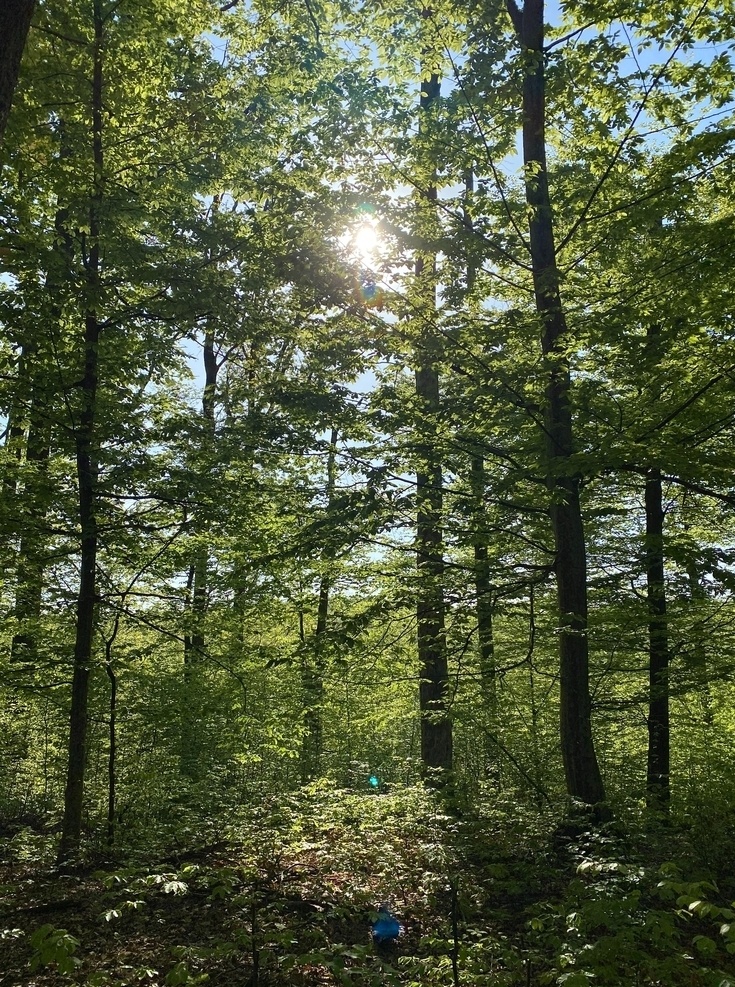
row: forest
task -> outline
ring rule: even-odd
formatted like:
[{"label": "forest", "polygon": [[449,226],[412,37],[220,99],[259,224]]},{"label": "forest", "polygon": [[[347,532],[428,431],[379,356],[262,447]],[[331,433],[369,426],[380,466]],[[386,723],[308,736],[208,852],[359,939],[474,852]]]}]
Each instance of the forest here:
[{"label": "forest", "polygon": [[735,150],[735,1],[719,0],[187,0],[3,0],[0,4],[0,676],[0,987],[282,987],[544,987],[733,987],[735,983]]}]

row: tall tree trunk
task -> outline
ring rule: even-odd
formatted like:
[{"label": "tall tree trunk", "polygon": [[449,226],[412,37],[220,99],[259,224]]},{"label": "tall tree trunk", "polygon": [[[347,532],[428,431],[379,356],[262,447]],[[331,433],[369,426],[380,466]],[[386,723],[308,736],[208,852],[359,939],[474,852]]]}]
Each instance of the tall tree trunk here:
[{"label": "tall tree trunk", "polygon": [[97,529],[96,503],[98,475],[96,421],[100,325],[97,307],[100,294],[100,217],[104,182],[102,133],[103,93],[103,26],[101,0],[95,0],[93,9],[94,25],[92,96],[94,193],[90,202],[88,245],[85,267],[89,301],[85,319],[84,350],[84,370],[81,385],[81,409],[75,433],[81,539],[81,571],[77,603],[76,628],[70,719],[69,753],[59,860],[63,861],[76,853],[81,833],[88,724],[88,698],[97,595],[96,591]]},{"label": "tall tree trunk", "polygon": [[0,144],[2,141],[18,79],[22,57],[37,0],[3,0],[0,4]]},{"label": "tall tree trunk", "polygon": [[[203,653],[205,646],[205,638],[203,626],[207,607],[209,551],[207,540],[209,526],[201,510],[198,527],[202,537],[202,541],[195,554],[192,599],[192,609],[193,627],[190,643],[190,657],[194,660]],[[203,361],[205,376],[205,383],[202,400],[202,413],[204,421],[204,440],[207,446],[207,451],[210,455],[214,452],[215,432],[216,387],[219,367],[216,359],[215,348],[214,330],[208,326],[203,345]]]},{"label": "tall tree trunk", "polygon": [[[475,569],[476,616],[478,631],[478,649],[481,691],[490,729],[494,735],[497,727],[497,690],[493,622],[493,599],[488,552],[488,538],[485,505],[486,482],[485,457],[481,440],[478,436],[470,453],[470,484],[472,500],[471,528]],[[474,170],[471,166],[465,173],[465,202],[463,206],[463,220],[466,230],[471,232],[475,229],[467,198],[474,192]],[[468,261],[466,272],[468,295],[474,286],[477,272],[475,262]],[[486,751],[486,773],[495,773],[495,769],[490,767],[490,759],[495,760],[489,747]]]},{"label": "tall tree trunk", "polygon": [[[424,769],[452,770],[452,727],[447,708],[448,674],[445,633],[444,568],[442,522],[443,500],[443,478],[437,443],[437,418],[440,408],[438,361],[441,349],[436,334],[435,257],[419,254],[415,262],[415,275],[418,286],[420,335],[416,356],[415,387],[422,421],[420,443],[420,466],[416,475],[417,619],[417,642],[420,676],[421,756]],[[420,115],[424,118],[441,94],[438,74],[421,80]],[[437,192],[434,180],[422,191],[418,206],[420,227],[425,221],[430,227],[436,207]],[[434,171],[433,159],[425,163],[427,173]],[[425,9],[421,15],[428,20],[432,13]]]},{"label": "tall tree trunk", "polygon": [[530,729],[532,766],[529,773],[532,780],[534,796],[538,808],[542,807],[544,794],[543,783],[545,767],[540,756],[539,722],[540,708],[537,695],[537,685],[534,659],[536,635],[535,610],[535,588],[532,583],[529,588],[529,612],[528,653],[527,658],[529,682]]},{"label": "tall tree trunk", "polygon": [[496,676],[493,622],[493,601],[487,540],[487,535],[484,529],[485,522],[484,505],[485,479],[484,459],[480,451],[472,453],[471,472],[471,480],[473,496],[473,542],[475,569],[476,612],[478,631],[478,645],[480,674],[482,691],[488,711],[494,714],[496,698]]},{"label": "tall tree trunk", "polygon": [[645,502],[646,524],[645,545],[649,626],[649,692],[647,788],[649,806],[661,810],[666,808],[670,795],[669,665],[669,652],[664,573],[663,529],[664,517],[661,474],[660,470],[653,468],[648,471],[645,488]]},{"label": "tall tree trunk", "polygon": [[113,847],[115,840],[116,818],[117,770],[117,726],[118,696],[118,680],[113,665],[113,648],[119,629],[120,619],[118,614],[115,618],[111,635],[105,642],[105,666],[110,686],[108,733],[108,795],[107,818],[107,847]]},{"label": "tall tree trunk", "polygon": [[472,521],[472,533],[474,557],[474,574],[476,601],[476,616],[478,632],[478,650],[481,693],[486,724],[485,763],[484,767],[485,775],[497,777],[498,769],[497,745],[493,743],[492,737],[496,736],[498,727],[497,704],[497,688],[493,620],[493,599],[485,522],[484,499],[486,480],[483,455],[479,449],[471,453]]},{"label": "tall tree trunk", "polygon": [[546,393],[545,427],[548,482],[551,493],[550,512],[556,552],[556,578],[559,615],[560,679],[560,723],[561,745],[568,795],[587,804],[599,803],[606,797],[592,737],[589,675],[586,546],[579,497],[580,478],[569,469],[574,443],[570,396],[571,384],[569,366],[565,351],[569,344],[565,312],[560,294],[545,148],[544,0],[526,0],[521,11],[514,0],[507,0],[508,10],[522,46],[525,69],[523,88],[523,148],[526,198],[529,208],[529,237],[536,308],[542,324],[541,347],[550,372]]},{"label": "tall tree trunk", "polygon": [[[649,699],[647,777],[647,799],[649,807],[657,811],[666,811],[670,797],[669,655],[663,526],[664,515],[661,470],[656,466],[648,468],[645,486],[645,532],[644,545],[646,573],[649,643]],[[661,324],[650,324],[647,331],[646,351],[655,371],[659,368],[663,352]],[[657,373],[651,373],[654,383],[651,399],[654,404],[659,400],[661,390]]]},{"label": "tall tree trunk", "polygon": [[[182,692],[180,769],[188,778],[198,779],[201,769],[202,736],[200,727],[201,697],[199,677],[201,661],[205,653],[206,643],[204,628],[208,602],[208,572],[210,552],[208,542],[209,525],[204,511],[200,507],[197,511],[196,535],[197,541],[187,581],[187,606],[190,622],[184,636],[184,688]],[[213,453],[216,427],[216,391],[219,366],[216,358],[214,328],[208,325],[203,344],[203,362],[205,379],[202,400],[202,414],[204,426],[204,440],[209,454]]]},{"label": "tall tree trunk", "polygon": [[[302,683],[304,695],[304,731],[301,754],[301,775],[303,784],[319,775],[323,744],[323,719],[325,644],[329,607],[331,584],[330,574],[326,571],[320,579],[316,626],[311,649],[307,647],[303,649],[302,670]],[[337,429],[331,429],[327,463],[327,509],[331,508],[334,499],[336,476],[336,452],[338,433]],[[326,563],[327,559],[323,555],[322,562]]]}]

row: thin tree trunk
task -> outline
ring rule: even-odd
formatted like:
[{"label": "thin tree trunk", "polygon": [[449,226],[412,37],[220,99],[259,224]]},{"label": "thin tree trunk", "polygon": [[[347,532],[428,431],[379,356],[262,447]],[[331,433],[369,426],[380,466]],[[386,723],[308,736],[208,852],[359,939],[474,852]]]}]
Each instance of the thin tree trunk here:
[{"label": "thin tree trunk", "polygon": [[[201,507],[197,512],[196,544],[187,582],[187,608],[189,612],[189,623],[184,634],[184,687],[182,691],[180,767],[183,774],[194,780],[200,778],[202,739],[200,717],[201,706],[200,667],[206,648],[204,626],[208,602],[208,572],[210,551],[208,542],[209,524]],[[213,452],[216,428],[216,391],[219,366],[216,359],[214,329],[208,325],[203,344],[204,387],[202,398],[202,415],[204,423],[204,440],[208,447],[208,452]]]},{"label": "thin tree trunk", "polygon": [[476,601],[476,614],[478,633],[478,650],[481,694],[486,725],[485,759],[484,770],[486,777],[497,777],[499,764],[497,756],[497,747],[492,740],[498,729],[497,702],[497,688],[493,620],[493,600],[487,540],[485,529],[484,497],[486,480],[483,454],[478,450],[471,453],[471,482],[473,501],[472,533],[474,556],[474,574]]},{"label": "thin tree trunk", "polygon": [[112,651],[119,628],[119,616],[115,616],[112,633],[105,646],[105,666],[110,686],[108,733],[109,744],[108,749],[108,796],[107,819],[107,843],[110,848],[114,846],[115,838],[117,770],[117,704],[118,682],[113,665]]},{"label": "thin tree trunk", "polygon": [[81,548],[81,571],[78,597],[70,721],[69,757],[60,859],[64,859],[76,849],[80,838],[86,753],[88,696],[96,604],[97,523],[95,505],[97,470],[95,443],[95,415],[97,380],[97,348],[99,337],[99,324],[95,315],[89,312],[86,321],[85,344],[86,354],[83,390],[84,405],[77,430],[76,445],[77,472],[79,488],[79,512],[82,535]]},{"label": "thin tree trunk", "polygon": [[532,780],[534,797],[536,804],[540,809],[543,804],[544,794],[543,781],[545,766],[540,758],[539,722],[540,706],[537,700],[537,688],[534,659],[535,655],[536,630],[535,613],[535,589],[533,583],[529,588],[529,620],[527,661],[528,665],[529,687],[530,724],[532,767],[529,773]]},{"label": "thin tree trunk", "polygon": [[544,0],[526,0],[521,11],[514,0],[507,0],[508,10],[522,46],[525,69],[523,88],[523,146],[526,198],[529,208],[529,236],[536,307],[542,326],[541,346],[550,374],[547,387],[545,420],[548,481],[552,500],[550,511],[556,554],[556,578],[559,615],[560,681],[560,723],[561,745],[568,795],[590,805],[604,801],[605,794],[592,737],[589,674],[586,548],[579,497],[579,476],[571,471],[569,464],[575,448],[570,401],[571,380],[566,350],[568,345],[566,317],[560,293],[548,179],[545,141]]},{"label": "thin tree trunk", "polygon": [[478,633],[479,664],[482,690],[488,712],[495,715],[496,691],[496,674],[493,623],[493,601],[487,540],[487,536],[484,530],[485,516],[483,506],[485,487],[485,477],[484,460],[481,452],[472,453],[471,472],[471,480],[473,495],[473,532],[475,571],[476,610]]},{"label": "thin tree trunk", "polygon": [[[208,542],[203,542],[196,554],[192,603],[194,627],[192,645],[192,650],[195,658],[203,653],[205,646],[204,623],[207,607],[209,549]],[[214,331],[208,327],[205,337],[203,349],[203,361],[205,373],[205,384],[202,401],[202,410],[205,426],[205,440],[209,447],[208,452],[212,453],[215,440],[216,425],[215,420],[217,378],[219,368],[216,357]],[[202,535],[208,535],[209,526],[206,519],[202,517],[199,525]]]},{"label": "thin tree trunk", "polygon": [[75,434],[81,537],[81,571],[77,605],[76,632],[70,718],[69,753],[61,840],[58,858],[62,862],[77,852],[81,834],[88,725],[88,697],[96,605],[96,575],[97,543],[96,490],[98,477],[96,423],[100,326],[97,309],[100,286],[100,210],[103,192],[103,147],[102,143],[103,81],[102,63],[103,25],[100,0],[94,0],[94,29],[92,94],[94,193],[90,203],[88,244],[85,267],[90,303],[86,313],[84,343],[84,370],[81,386],[81,410]]},{"label": "thin tree trunk", "polygon": [[[303,784],[319,775],[323,746],[323,720],[325,645],[329,607],[331,583],[330,573],[325,572],[320,580],[316,625],[312,649],[304,648],[302,663],[302,683],[304,695],[304,731],[301,754],[301,776]],[[327,463],[327,509],[333,505],[336,479],[336,452],[338,433],[337,429],[331,429]],[[321,562],[326,563],[324,555]]]},{"label": "thin tree trunk", "polygon": [[[421,756],[424,769],[452,769],[452,727],[447,708],[448,674],[445,633],[444,568],[442,523],[443,501],[443,478],[437,443],[436,419],[440,409],[439,376],[437,366],[439,348],[434,323],[436,312],[435,289],[435,256],[418,255],[415,262],[415,274],[419,287],[421,331],[416,357],[415,388],[423,421],[420,448],[421,464],[416,476],[417,616],[417,640],[420,680]],[[439,76],[434,74],[421,82],[420,112],[423,118],[440,96]],[[437,187],[432,183],[425,189],[419,202],[419,219],[436,211]],[[428,20],[431,11],[424,10],[422,16]]]},{"label": "thin tree trunk", "polygon": [[[669,656],[663,525],[664,521],[663,495],[661,471],[656,467],[650,467],[647,473],[645,487],[645,531],[644,546],[646,570],[649,646],[649,698],[647,776],[647,800],[649,807],[657,811],[667,811],[670,795]],[[648,326],[646,350],[654,369],[658,370],[663,353],[661,326],[655,323]],[[661,391],[657,373],[650,375],[654,383],[651,398],[654,403],[659,400]]]},{"label": "thin tree trunk", "polygon": [[649,697],[647,779],[648,805],[659,810],[666,808],[670,797],[670,737],[669,714],[669,652],[664,573],[663,529],[664,516],[661,474],[660,470],[653,468],[648,471],[645,488],[646,529],[645,544],[649,625]]},{"label": "thin tree trunk", "polygon": [[[491,740],[497,733],[498,724],[497,709],[497,689],[493,621],[493,597],[490,573],[485,505],[486,480],[485,461],[482,445],[478,442],[470,454],[470,482],[472,497],[472,516],[471,523],[474,563],[480,685],[486,721],[484,775],[498,777],[499,762],[497,756],[497,745]],[[474,171],[471,166],[465,173],[465,203],[463,207],[463,217],[465,228],[471,232],[475,229],[467,199],[474,192]],[[476,265],[468,261],[466,273],[468,293],[473,289],[476,276]]]},{"label": "thin tree trunk", "polygon": [[22,57],[36,4],[36,0],[3,0],[0,4],[0,143],[2,142],[18,79]]}]

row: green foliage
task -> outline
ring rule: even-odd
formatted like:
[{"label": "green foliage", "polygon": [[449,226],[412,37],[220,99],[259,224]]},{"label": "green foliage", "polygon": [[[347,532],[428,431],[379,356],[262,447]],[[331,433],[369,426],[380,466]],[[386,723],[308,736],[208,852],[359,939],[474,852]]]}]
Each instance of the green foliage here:
[{"label": "green foliage", "polygon": [[30,965],[33,971],[49,966],[55,968],[63,977],[70,977],[81,964],[80,958],[74,955],[80,943],[78,939],[71,935],[64,929],[56,928],[52,925],[46,924],[37,929],[30,937],[30,942],[33,949]]}]

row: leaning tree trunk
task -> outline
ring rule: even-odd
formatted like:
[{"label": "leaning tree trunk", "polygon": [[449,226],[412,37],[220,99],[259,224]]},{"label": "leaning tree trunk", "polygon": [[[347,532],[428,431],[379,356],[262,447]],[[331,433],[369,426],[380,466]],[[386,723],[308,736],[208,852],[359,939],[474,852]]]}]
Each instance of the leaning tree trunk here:
[{"label": "leaning tree trunk", "polygon": [[89,304],[85,317],[84,352],[84,369],[81,385],[81,410],[75,432],[75,438],[81,536],[81,570],[77,604],[75,646],[70,718],[69,754],[59,861],[66,860],[77,851],[81,833],[88,724],[88,698],[96,606],[96,569],[98,536],[96,506],[98,472],[96,422],[100,325],[97,307],[100,291],[101,260],[100,247],[100,216],[103,193],[103,75],[102,68],[103,24],[100,0],[94,0],[94,21],[92,101],[94,189],[89,212],[88,250],[84,251]]},{"label": "leaning tree trunk", "polygon": [[[443,482],[436,424],[440,406],[438,362],[440,351],[436,330],[435,257],[419,253],[415,262],[420,329],[416,355],[415,385],[422,432],[419,438],[419,465],[416,480],[417,618],[417,642],[420,676],[421,756],[424,769],[450,771],[452,767],[452,727],[447,708],[448,676],[445,629],[443,534],[442,530]],[[418,205],[419,225],[431,227],[436,207],[437,192],[434,177],[433,155],[421,162],[432,178],[421,192]],[[420,115],[419,130],[440,93],[440,83],[437,74],[421,80]],[[423,10],[423,17],[428,20],[431,11]]]},{"label": "leaning tree trunk", "polygon": [[522,46],[525,71],[523,86],[523,148],[526,198],[529,209],[529,238],[536,308],[541,322],[541,345],[546,364],[550,367],[546,396],[545,428],[548,484],[551,492],[551,518],[556,554],[556,578],[559,615],[560,679],[560,723],[561,745],[568,795],[587,804],[602,802],[605,794],[592,737],[589,677],[586,548],[579,496],[580,478],[570,467],[574,444],[570,398],[571,384],[568,357],[569,336],[560,290],[548,180],[545,139],[544,22],[544,0],[526,0],[521,11],[514,0],[507,0],[508,10]]},{"label": "leaning tree trunk", "polygon": [[2,141],[18,79],[22,57],[36,4],[36,0],[3,0],[0,4],[0,144]]}]

